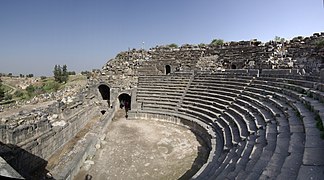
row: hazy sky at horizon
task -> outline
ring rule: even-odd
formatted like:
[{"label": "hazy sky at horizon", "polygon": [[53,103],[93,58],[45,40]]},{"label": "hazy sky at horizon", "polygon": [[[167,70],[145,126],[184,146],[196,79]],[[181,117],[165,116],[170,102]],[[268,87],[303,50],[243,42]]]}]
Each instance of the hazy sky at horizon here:
[{"label": "hazy sky at horizon", "polygon": [[80,71],[100,68],[110,59],[114,57],[118,52],[127,50],[129,48],[141,48],[143,41],[146,49],[159,45],[175,43],[179,45],[188,44],[210,43],[212,39],[219,38],[228,41],[250,40],[255,38],[265,42],[279,36],[288,39],[297,36],[309,36],[316,32],[324,32],[324,9],[322,0],[247,0],[243,1],[233,0],[179,0],[173,1],[169,0],[159,1],[145,0],[131,1],[121,0],[117,1],[101,0],[32,0],[25,1],[19,0],[0,0],[0,72],[19,74],[52,75],[52,71],[55,64],[67,64],[69,70]]}]

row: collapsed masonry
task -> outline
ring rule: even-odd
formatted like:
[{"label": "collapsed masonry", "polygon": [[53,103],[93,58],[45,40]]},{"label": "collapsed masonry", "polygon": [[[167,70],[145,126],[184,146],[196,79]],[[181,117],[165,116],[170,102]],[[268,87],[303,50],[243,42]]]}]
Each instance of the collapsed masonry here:
[{"label": "collapsed masonry", "polygon": [[147,51],[142,49],[138,50],[134,49],[124,52],[119,53],[115,58],[108,61],[102,68],[102,80],[115,87],[119,87],[123,89],[128,89],[136,86],[137,77],[141,75],[162,75],[167,73],[166,69],[170,67],[170,72],[183,71],[219,71],[223,69],[301,69],[300,73],[318,74],[324,63],[324,46],[320,44],[324,41],[324,32],[316,33],[309,37],[296,37],[289,41],[281,42],[272,41],[264,43],[256,40],[235,42],[228,42],[221,46],[209,45],[184,45],[178,48],[173,48],[166,46],[158,46]]}]

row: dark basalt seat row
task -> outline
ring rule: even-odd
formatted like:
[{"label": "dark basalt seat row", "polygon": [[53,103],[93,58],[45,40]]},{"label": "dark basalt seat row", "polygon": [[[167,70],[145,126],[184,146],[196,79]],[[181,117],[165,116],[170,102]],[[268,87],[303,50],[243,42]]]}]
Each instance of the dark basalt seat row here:
[{"label": "dark basalt seat row", "polygon": [[[177,77],[181,83],[174,78],[169,82],[170,77],[158,77],[142,79],[138,84],[137,97],[137,102],[143,104],[138,112],[177,114],[184,118],[195,119],[212,128],[215,136],[216,147],[211,150],[208,161],[193,178],[198,179],[298,179],[324,178],[324,160],[322,156],[324,152],[324,140],[320,137],[324,135],[317,127],[324,119],[323,92],[317,88],[319,82],[311,82],[301,78],[293,79],[228,75],[224,74],[201,73],[193,76]],[[182,86],[171,94],[169,92],[173,87],[183,83],[185,79],[188,84]],[[165,82],[165,86],[154,87],[155,82]]]}]

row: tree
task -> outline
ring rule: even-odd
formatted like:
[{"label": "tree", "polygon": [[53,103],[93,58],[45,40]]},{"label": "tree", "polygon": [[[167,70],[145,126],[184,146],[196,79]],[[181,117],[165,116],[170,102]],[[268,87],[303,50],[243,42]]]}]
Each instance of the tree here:
[{"label": "tree", "polygon": [[169,43],[168,47],[173,48],[178,48],[178,45],[174,43],[170,44]]},{"label": "tree", "polygon": [[199,48],[200,47],[208,46],[206,44],[202,43],[198,44]]},{"label": "tree", "polygon": [[35,91],[35,87],[32,85],[28,85],[30,86],[27,86],[26,90],[30,98],[34,93]]},{"label": "tree", "polygon": [[54,68],[53,72],[54,74],[54,78],[56,82],[63,83],[63,82],[66,83],[68,79],[69,73],[68,75],[67,65],[63,65],[62,67],[59,65],[55,65]]},{"label": "tree", "polygon": [[285,40],[285,38],[282,38],[278,36],[275,36],[274,41],[279,42],[284,42]]},{"label": "tree", "polygon": [[66,83],[68,79],[68,76],[67,65],[63,65],[62,70],[62,82]]},{"label": "tree", "polygon": [[209,44],[214,45],[218,45],[219,46],[224,44],[224,40],[220,39],[213,39],[211,43]]},{"label": "tree", "polygon": [[24,94],[21,90],[17,90],[14,94],[15,97],[19,97],[19,98],[23,96]]},{"label": "tree", "polygon": [[59,65],[55,65],[54,68],[53,72],[54,74],[54,78],[56,82],[60,82],[61,80],[60,81],[61,74],[60,70],[61,72],[61,67]]},{"label": "tree", "polygon": [[26,77],[30,78],[34,77],[34,74],[27,74]]},{"label": "tree", "polygon": [[84,75],[90,75],[92,73],[88,71],[81,71],[81,74]]},{"label": "tree", "polygon": [[0,80],[0,101],[4,100],[5,96],[5,94],[4,90],[2,86],[2,82]]},{"label": "tree", "polygon": [[69,70],[68,75],[76,75],[76,72],[74,71],[70,71]]},{"label": "tree", "polygon": [[318,40],[316,43],[316,47],[319,48],[323,48],[324,46],[324,39],[320,39],[322,40]]}]

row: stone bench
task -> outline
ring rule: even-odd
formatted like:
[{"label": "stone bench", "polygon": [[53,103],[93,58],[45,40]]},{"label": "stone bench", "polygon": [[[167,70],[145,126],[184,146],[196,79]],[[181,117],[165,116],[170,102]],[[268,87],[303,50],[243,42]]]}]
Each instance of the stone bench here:
[{"label": "stone bench", "polygon": [[141,109],[158,109],[162,110],[166,109],[167,110],[171,110],[169,109],[174,110],[176,108],[177,104],[173,103],[166,103],[162,104],[164,103],[156,104],[157,103],[151,104],[147,103],[143,103],[143,108]]},{"label": "stone bench", "polygon": [[239,90],[245,89],[243,88],[248,84],[233,84],[233,83],[231,84],[227,82],[219,83],[215,82],[211,82],[197,81],[193,81],[191,84],[191,86],[196,87],[202,86],[209,87],[216,87],[220,88],[220,87]]},{"label": "stone bench", "polygon": [[230,113],[226,111],[224,112],[226,113],[222,114],[222,118],[223,116],[225,120],[226,119],[228,123],[232,124],[236,127],[237,127],[239,132],[240,138],[241,140],[247,138],[247,137],[249,134],[247,129],[246,124],[242,123],[241,120],[236,119],[237,117]]},{"label": "stone bench", "polygon": [[139,90],[137,93],[138,96],[146,96],[150,95],[154,96],[155,94],[155,96],[164,95],[182,96],[183,91],[181,92],[170,91],[164,90],[150,90],[146,89],[148,90],[143,91],[145,90]]},{"label": "stone bench", "polygon": [[303,94],[299,91],[283,88],[282,87],[282,91],[283,91],[287,94],[291,95],[294,98],[298,100],[301,100],[307,107],[311,107],[309,108],[316,113],[321,117],[322,123],[324,122],[324,114],[320,112],[324,112],[324,104],[321,102],[318,101],[322,98],[323,93],[315,90],[310,90],[310,93],[314,93],[315,94],[317,93],[318,96],[315,96],[311,95],[311,97],[309,97],[304,94]]},{"label": "stone bench", "polygon": [[245,169],[246,166],[250,159],[249,158],[255,145],[256,135],[251,135],[253,136],[249,136],[246,143],[245,142],[245,146],[242,151],[243,152],[238,153],[239,155],[239,156],[232,160],[218,176],[217,179],[235,179],[235,177],[237,177],[239,172]]},{"label": "stone bench", "polygon": [[251,104],[249,105],[252,106],[258,109],[259,111],[266,123],[272,120],[273,119],[273,115],[267,107],[261,101],[256,99],[249,96],[243,95],[242,95],[238,97],[237,101],[239,102],[243,102],[247,104]]},{"label": "stone bench", "polygon": [[[276,126],[273,124],[269,124],[268,122],[268,126],[267,124],[265,134],[266,140],[266,144],[262,149],[262,151],[260,155],[260,158],[256,160],[256,162],[250,161],[252,162],[248,163],[245,171],[246,171],[247,175],[246,179],[259,179],[259,178],[266,167],[272,156],[275,150],[276,146],[277,137]],[[260,142],[263,143],[265,142]]]},{"label": "stone bench", "polygon": [[232,140],[232,144],[238,144],[242,139],[242,137],[240,135],[240,131],[237,124],[236,123],[232,118],[233,117],[231,117],[226,114],[222,114],[219,118],[218,120],[217,118],[217,123],[218,121],[225,122],[227,126],[228,127],[229,127],[231,134]]},{"label": "stone bench", "polygon": [[237,85],[244,85],[250,83],[250,80],[252,79],[246,78],[248,79],[242,78],[227,78],[211,77],[206,77],[197,79],[195,79],[195,82],[217,82],[221,83],[221,84],[225,82],[230,84]]},{"label": "stone bench", "polygon": [[236,103],[234,102],[233,102],[230,107],[230,108],[234,108],[232,109],[238,112],[236,113],[239,113],[243,118],[248,125],[249,128],[252,133],[252,131],[255,132],[259,127],[257,123],[257,120],[253,113],[251,112],[243,106],[244,107],[242,107]]},{"label": "stone bench", "polygon": [[214,169],[214,172],[210,173],[210,179],[215,179],[222,178],[221,175],[223,173],[227,173],[229,167],[227,166],[232,165],[236,166],[235,165],[238,159],[240,158],[241,154],[245,148],[245,147],[247,143],[246,141],[242,141],[234,148],[230,149],[223,160],[220,164],[220,166]]},{"label": "stone bench", "polygon": [[184,92],[184,88],[180,88],[172,89],[168,88],[160,87],[144,88],[140,87],[138,88],[138,92],[154,92],[161,93],[165,92],[174,93],[182,93]]},{"label": "stone bench", "polygon": [[217,111],[221,111],[225,109],[230,103],[230,102],[222,100],[223,99],[218,98],[210,97],[198,94],[195,94],[187,93],[183,99],[183,101],[190,101],[197,102],[201,102],[205,104],[213,106]]},{"label": "stone bench", "polygon": [[[315,168],[314,162],[320,162],[316,156],[316,155],[324,152],[322,145],[319,145],[315,142],[319,142],[323,141],[319,139],[320,134],[318,130],[319,129],[315,129],[314,123],[315,114],[306,109],[305,105],[300,102],[302,102],[312,110],[316,113],[323,111],[323,104],[309,97],[306,97],[303,93],[307,91],[307,88],[297,87],[293,85],[285,83],[272,83],[272,85],[276,85],[281,88],[281,92],[285,93],[286,96],[280,94],[281,98],[286,98],[289,103],[302,117],[304,122],[302,123],[297,121],[290,118],[289,121],[292,132],[291,139],[289,143],[289,147],[290,151],[298,148],[297,152],[291,153],[291,157],[292,156],[296,158],[287,157],[287,159],[283,165],[284,169],[278,177],[288,177],[297,172],[299,172],[298,178],[301,177],[308,177],[312,175],[301,174],[299,170],[300,166],[302,171],[302,169],[308,169]],[[304,148],[299,143],[303,141],[303,126],[305,126],[306,136],[305,139],[305,153],[300,149]],[[316,147],[307,148],[307,144],[317,144]],[[314,132],[317,132],[317,136],[313,136]],[[304,161],[300,162],[302,156]],[[317,111],[313,108],[317,106]],[[287,95],[292,97],[287,98]],[[295,164],[291,164],[292,161]],[[309,163],[306,166],[307,161]],[[296,174],[294,177],[297,178]],[[309,134],[313,135],[306,135]],[[314,167],[308,167],[313,166]]]},{"label": "stone bench", "polygon": [[190,94],[195,94],[204,95],[204,96],[217,98],[225,102],[226,103],[232,102],[238,94],[236,93],[232,93],[222,89],[214,90],[216,89],[210,89],[196,88],[192,88],[190,87],[187,92],[188,96]]},{"label": "stone bench", "polygon": [[[310,81],[311,79],[306,80],[298,79],[294,79],[294,77],[291,78],[287,77],[278,78],[266,77],[259,77],[258,79],[262,80],[263,81],[269,81],[284,82],[295,85],[309,88],[315,88],[313,87],[317,84],[316,80],[314,83],[314,81]],[[297,76],[295,77],[299,77],[301,76]]]},{"label": "stone bench", "polygon": [[[315,118],[320,117],[322,122],[324,118],[324,105],[320,101],[324,99],[323,92],[317,90],[316,82],[308,82],[308,80],[267,77],[256,78],[233,75],[221,75],[215,74],[199,74],[195,76],[187,90],[182,92],[177,92],[170,97],[178,99],[173,99],[173,109],[169,107],[161,110],[166,111],[192,118],[213,127],[218,138],[216,150],[202,170],[193,178],[211,179],[300,179],[321,177],[324,167],[324,160],[320,157],[324,151],[324,141],[320,137],[321,132],[317,129]],[[166,95],[161,98],[155,97],[150,99],[149,94],[161,95],[157,93],[149,93],[145,96],[141,91],[138,100],[157,100],[168,101]],[[158,92],[158,88],[149,85],[144,92],[153,90]],[[179,106],[178,112],[175,107],[177,101]],[[178,89],[169,84],[170,89]],[[154,111],[159,111],[158,107],[153,107]],[[175,86],[183,83],[174,82]]]},{"label": "stone bench", "polygon": [[248,123],[248,120],[240,113],[234,109],[230,107],[226,110],[225,114],[226,113],[227,113],[231,115],[237,123],[239,125],[240,131],[242,131],[241,134],[242,135],[246,137],[250,134],[254,132],[253,127],[252,128],[252,130]]},{"label": "stone bench", "polygon": [[187,113],[188,114],[192,114],[198,117],[206,122],[213,123],[213,120],[217,118],[218,114],[215,113],[211,111],[209,111],[203,108],[195,106],[182,104],[182,105],[178,110],[178,111]]},{"label": "stone bench", "polygon": [[181,83],[177,82],[173,83],[167,82],[163,82],[164,81],[160,82],[147,82],[139,84],[141,85],[141,87],[149,88],[152,87],[157,87],[172,88],[177,88],[186,87],[188,83],[188,82]]},{"label": "stone bench", "polygon": [[206,102],[206,103],[202,100],[200,100],[196,99],[198,100],[188,98],[184,98],[181,107],[183,107],[187,105],[196,106],[211,112],[217,115],[217,117],[222,113],[224,109],[216,108],[218,107],[213,106],[212,102]]},{"label": "stone bench", "polygon": [[244,108],[252,114],[255,119],[256,125],[258,129],[263,128],[265,127],[267,119],[264,118],[267,118],[265,114],[266,114],[265,112],[266,110],[260,108],[252,103],[247,102],[244,100],[238,98],[233,104],[236,104],[241,107],[242,110]]},{"label": "stone bench", "polygon": [[172,96],[169,95],[165,96],[137,96],[137,98],[136,98],[138,102],[153,101],[164,101],[179,102],[181,96]]}]

